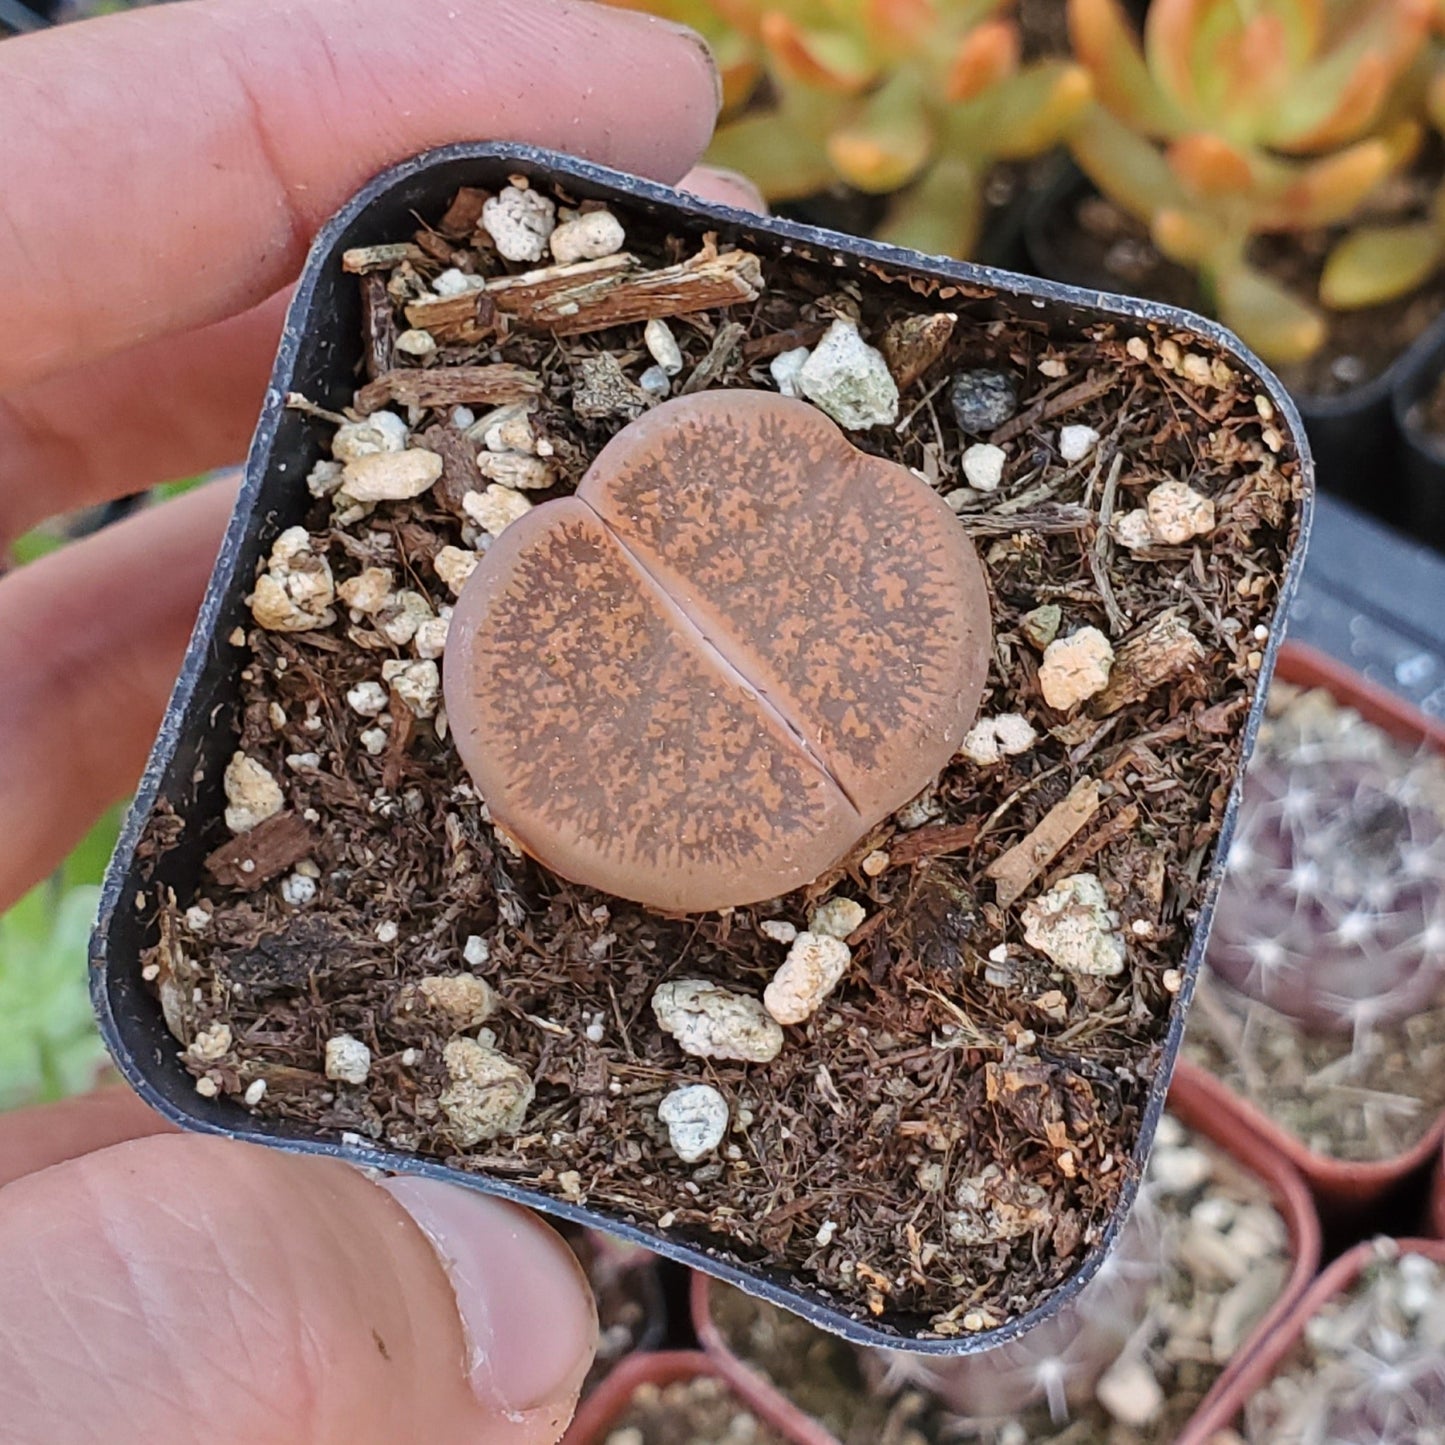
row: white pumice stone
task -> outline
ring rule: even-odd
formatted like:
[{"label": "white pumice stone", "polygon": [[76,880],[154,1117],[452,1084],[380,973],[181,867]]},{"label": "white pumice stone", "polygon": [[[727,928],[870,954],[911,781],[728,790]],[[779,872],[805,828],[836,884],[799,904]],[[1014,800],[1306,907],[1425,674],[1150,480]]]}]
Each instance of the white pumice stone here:
[{"label": "white pumice stone", "polygon": [[480,560],[479,555],[475,552],[448,545],[440,549],[433,560],[433,569],[438,577],[448,588],[454,596],[459,594],[465,582]]},{"label": "white pumice stone", "polygon": [[361,503],[411,499],[428,491],[442,475],[443,460],[438,454],[422,448],[411,448],[404,451],[372,454],[346,463],[341,490],[346,496]]},{"label": "white pumice stone", "polygon": [[1094,428],[1084,425],[1069,425],[1061,428],[1059,435],[1059,452],[1064,461],[1071,464],[1080,460],[1089,455],[1100,439],[1100,435]]},{"label": "white pumice stone", "polygon": [[1087,626],[1065,638],[1057,639],[1045,649],[1038,676],[1044,699],[1051,708],[1067,710],[1102,691],[1108,684],[1114,659],[1114,650],[1107,637],[1098,628]]},{"label": "white pumice stone", "polygon": [[238,750],[224,770],[223,787],[227,802],[225,822],[230,831],[238,835],[249,831],[260,823],[280,812],[284,805],[284,794],[275,778],[264,765]]},{"label": "white pumice stone", "polygon": [[609,211],[603,209],[587,213],[557,225],[550,235],[550,247],[553,258],[558,264],[568,264],[610,256],[621,250],[625,242],[625,231],[620,221]]},{"label": "white pumice stone", "polygon": [[1168,481],[1153,488],[1146,499],[1146,513],[1151,530],[1160,542],[1170,545],[1180,545],[1200,536],[1208,535],[1215,527],[1215,509],[1213,501],[1183,482]]},{"label": "white pumice stone", "polygon": [[451,1081],[438,1100],[453,1139],[463,1149],[520,1130],[536,1092],[530,1075],[515,1062],[492,1047],[468,1038],[455,1038],[446,1045],[443,1056]]},{"label": "white pumice stone", "polygon": [[355,685],[347,691],[346,698],[349,707],[361,717],[375,717],[385,710],[389,700],[389,690],[379,682],[372,680],[365,680]]},{"label": "white pumice stone", "polygon": [[855,900],[839,897],[830,899],[813,909],[809,917],[808,931],[816,935],[845,939],[863,923],[867,915],[865,908]]},{"label": "white pumice stone", "polygon": [[333,458],[342,463],[354,462],[368,456],[387,453],[398,453],[405,450],[409,436],[409,429],[401,417],[389,411],[381,410],[361,420],[344,423],[338,427],[332,439],[331,449]]},{"label": "white pumice stone", "polygon": [[365,1043],[348,1034],[341,1034],[327,1040],[325,1047],[325,1076],[334,1081],[354,1085],[364,1084],[369,1077],[372,1059],[371,1051]]},{"label": "white pumice stone", "polygon": [[382,663],[382,679],[411,710],[417,717],[430,718],[435,714],[440,698],[440,671],[434,661],[411,661],[392,659]]},{"label": "white pumice stone", "polygon": [[500,536],[507,526],[528,512],[533,504],[524,494],[493,482],[483,492],[469,491],[462,498],[463,510],[475,523],[491,536]]},{"label": "white pumice stone", "polygon": [[799,371],[798,384],[800,392],[846,430],[864,430],[878,425],[893,425],[898,419],[900,393],[880,351],[868,344],[852,322],[840,319],[834,321]]},{"label": "white pumice stone", "polygon": [[1037,733],[1028,720],[1019,714],[1009,713],[981,720],[973,726],[965,736],[960,747],[960,754],[978,766],[988,766],[996,763],[1006,756],[1018,755],[1029,750],[1037,739]]},{"label": "white pumice stone", "polygon": [[671,1146],[685,1164],[697,1163],[715,1150],[726,1134],[729,1121],[729,1109],[723,1096],[716,1088],[706,1084],[692,1084],[673,1090],[659,1103],[658,1118],[667,1127]]},{"label": "white pumice stone", "polygon": [[776,1057],[784,1043],[782,1030],[757,999],[694,978],[664,982],[655,992],[650,1003],[660,1028],[674,1038],[683,1052],[696,1057],[728,1059],[746,1062],[767,1062]]},{"label": "white pumice stone", "polygon": [[783,944],[791,944],[798,934],[798,928],[790,921],[778,919],[762,920],[758,926],[760,932],[766,937],[773,941]]},{"label": "white pumice stone", "polygon": [[556,226],[554,201],[535,190],[509,186],[485,202],[482,213],[482,223],[502,258],[518,262],[536,262],[541,260]]},{"label": "white pumice stone", "polygon": [[1039,897],[1026,904],[1021,912],[1025,941],[1068,972],[1086,976],[1111,977],[1123,971],[1126,959],[1125,942],[1118,932],[1119,919],[1110,909],[1100,880],[1095,874],[1081,873],[1064,878]]},{"label": "white pumice stone", "polygon": [[781,395],[788,397],[800,396],[800,377],[804,366],[811,355],[809,347],[799,347],[781,353],[772,360],[769,366],[769,372]]},{"label": "white pumice stone", "polygon": [[989,492],[997,489],[1002,479],[1007,456],[1003,448],[989,443],[975,443],[966,449],[962,457],[962,469],[970,486],[980,491]]},{"label": "white pumice stone", "polygon": [[552,486],[556,479],[552,464],[547,459],[521,452],[494,452],[489,450],[480,452],[477,458],[478,471],[487,481],[516,490],[541,490]]},{"label": "white pumice stone", "polygon": [[683,368],[684,360],[680,347],[667,321],[661,318],[652,318],[647,322],[644,332],[644,343],[653,360],[670,377],[678,375]]},{"label": "white pumice stone", "polygon": [[797,1025],[812,1016],[846,973],[851,961],[851,949],[839,938],[805,931],[799,934],[791,946],[787,957],[764,991],[764,1005],[772,1018],[785,1025]]}]

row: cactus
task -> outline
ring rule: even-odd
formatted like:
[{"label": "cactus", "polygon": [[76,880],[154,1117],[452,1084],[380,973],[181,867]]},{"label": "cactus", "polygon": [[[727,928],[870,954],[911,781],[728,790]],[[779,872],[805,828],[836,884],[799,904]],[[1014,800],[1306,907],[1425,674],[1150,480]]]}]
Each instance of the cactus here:
[{"label": "cactus", "polygon": [[1096,99],[1073,128],[1069,142],[1079,163],[1104,193],[1147,224],[1161,252],[1198,272],[1208,305],[1266,359],[1281,364],[1304,360],[1323,343],[1325,320],[1312,301],[1296,296],[1249,262],[1250,241],[1261,233],[1297,231],[1347,223],[1380,182],[1410,161],[1422,129],[1409,114],[1433,0],[1153,0],[1141,44],[1116,0],[1069,0],[1070,30],[1077,55],[1093,76]]},{"label": "cactus", "polygon": [[1089,97],[1089,81],[1079,66],[1056,60],[1020,65],[1020,35],[1007,13],[1012,0],[613,0],[691,24],[714,45],[724,77],[725,111],[708,160],[751,175],[771,202],[796,199],[843,182],[863,192],[892,198],[878,233],[885,240],[935,253],[967,256],[977,242],[982,219],[984,180],[995,161],[1029,158],[1056,144]]},{"label": "cactus", "polygon": [[1401,1022],[1445,994],[1445,841],[1437,768],[1418,763],[1353,713],[1306,694],[1269,727],[1247,772],[1235,839],[1231,847],[1208,952],[1209,968],[1234,989],[1290,1018],[1308,1031],[1366,1033],[1373,1027]]}]

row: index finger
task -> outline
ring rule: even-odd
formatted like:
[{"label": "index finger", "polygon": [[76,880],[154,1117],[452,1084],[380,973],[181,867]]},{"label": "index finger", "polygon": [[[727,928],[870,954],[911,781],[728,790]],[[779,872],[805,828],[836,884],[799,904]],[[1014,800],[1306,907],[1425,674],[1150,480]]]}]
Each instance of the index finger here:
[{"label": "index finger", "polygon": [[717,110],[716,71],[696,34],[640,13],[560,0],[193,0],[11,40],[0,48],[0,275],[7,277],[7,323],[0,341],[0,390],[145,340],[236,314],[274,292],[296,273],[316,227],[366,180],[387,165],[431,146],[466,139],[523,139],[671,182],[684,175],[708,141]]}]

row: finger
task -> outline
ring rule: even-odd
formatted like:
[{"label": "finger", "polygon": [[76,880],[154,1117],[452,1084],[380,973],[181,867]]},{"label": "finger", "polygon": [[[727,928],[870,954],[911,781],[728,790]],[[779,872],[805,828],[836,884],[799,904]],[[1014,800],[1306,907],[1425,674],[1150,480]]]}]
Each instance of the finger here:
[{"label": "finger", "polygon": [[524,139],[669,181],[685,174],[710,137],[718,101],[716,72],[699,36],[645,14],[560,0],[217,0],[126,13],[14,40],[0,49],[0,187],[8,213],[0,234],[0,275],[6,276],[7,320],[0,352],[0,390],[145,340],[242,312],[293,279],[318,224],[384,166],[434,145],[470,138]]},{"label": "finger", "polygon": [[173,1130],[173,1126],[159,1116],[126,1087],[113,1085],[83,1096],[54,1103],[0,1113],[0,1189],[13,1180],[129,1139]]},{"label": "finger", "polygon": [[0,548],[46,518],[243,460],[262,402],[291,291],[289,287],[250,311],[196,331],[155,341],[0,396]]},{"label": "finger", "polygon": [[707,165],[701,165],[696,167],[678,183],[678,189],[709,201],[764,215],[769,213],[768,203],[757,185],[745,175],[735,170]]},{"label": "finger", "polygon": [[234,494],[234,485],[218,482],[139,515],[0,578],[0,825],[0,911],[53,870],[105,805],[126,795],[134,787],[173,685]]},{"label": "finger", "polygon": [[56,1445],[104,1439],[111,1445],[204,1441],[208,1445],[341,1445],[539,1445],[560,1435],[595,1347],[597,1322],[585,1280],[566,1244],[531,1215],[481,1195],[428,1181],[397,1182],[390,1193],[347,1165],[180,1134],[135,1141],[28,1176],[0,1192],[0,1409],[7,1445]]}]

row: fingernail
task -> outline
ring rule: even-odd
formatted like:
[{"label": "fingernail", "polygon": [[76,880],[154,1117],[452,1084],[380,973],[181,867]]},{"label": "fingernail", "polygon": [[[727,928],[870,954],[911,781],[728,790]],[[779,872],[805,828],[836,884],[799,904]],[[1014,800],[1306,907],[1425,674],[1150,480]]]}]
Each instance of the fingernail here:
[{"label": "fingernail", "polygon": [[596,1312],[588,1282],[574,1254],[554,1231],[520,1208],[461,1188],[424,1179],[392,1178],[383,1184],[429,1238],[451,1280],[467,1344],[470,1384],[484,1406],[512,1416],[573,1401],[593,1357],[597,1336]]},{"label": "fingernail", "polygon": [[723,82],[719,66],[708,42],[699,32],[689,26],[640,11],[624,9],[613,11],[613,15],[629,17],[634,22],[675,33],[700,53],[712,78],[716,111],[721,112],[724,98]]}]

